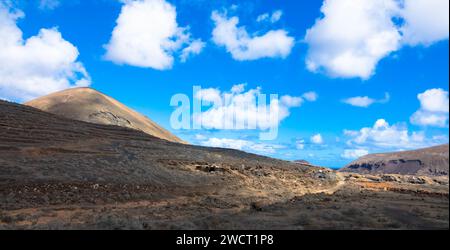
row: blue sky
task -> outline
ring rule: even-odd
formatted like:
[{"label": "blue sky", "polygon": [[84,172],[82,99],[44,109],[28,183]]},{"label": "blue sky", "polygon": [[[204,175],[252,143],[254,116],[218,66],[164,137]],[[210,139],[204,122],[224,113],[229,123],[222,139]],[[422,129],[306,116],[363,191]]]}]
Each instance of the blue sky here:
[{"label": "blue sky", "polygon": [[[315,164],[333,167],[341,167],[356,157],[370,153],[419,148],[448,142],[448,86],[449,81],[448,0],[386,0],[380,1],[366,0],[344,7],[349,1],[295,1],[291,0],[267,1],[146,0],[138,1],[97,0],[87,1],[10,1],[0,0],[0,44],[6,44],[0,52],[0,98],[21,102],[53,91],[75,86],[90,86],[116,99],[147,116],[190,143],[211,146],[231,147],[251,152],[289,160],[305,159]],[[262,93],[293,97],[300,102],[287,105],[289,114],[279,122],[279,135],[275,141],[260,141],[256,130],[226,130],[222,129],[176,130],[171,128],[169,120],[174,108],[169,105],[172,95],[179,93],[188,94],[192,99],[192,87],[197,85],[223,93],[238,84],[245,84],[241,94],[260,87]],[[314,100],[309,100],[303,94],[316,93]],[[47,51],[44,57],[36,51]],[[41,29],[47,31],[38,36]],[[184,51],[186,60],[181,59]]]}]

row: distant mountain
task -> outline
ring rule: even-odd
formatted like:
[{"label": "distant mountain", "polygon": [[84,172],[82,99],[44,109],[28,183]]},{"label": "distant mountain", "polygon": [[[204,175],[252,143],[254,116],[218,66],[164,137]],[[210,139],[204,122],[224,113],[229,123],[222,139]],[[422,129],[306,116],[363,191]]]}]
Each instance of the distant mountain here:
[{"label": "distant mountain", "polygon": [[153,136],[173,142],[185,143],[180,139],[151,120],[114,99],[95,90],[90,88],[72,88],[35,99],[24,104],[51,113],[65,117],[70,119],[105,125],[115,125],[139,130]]},{"label": "distant mountain", "polygon": [[429,175],[434,176],[449,175],[449,144],[439,146],[417,150],[389,153],[373,154],[365,156],[349,164],[340,170],[342,172],[354,172],[364,174],[397,174],[420,175]]}]

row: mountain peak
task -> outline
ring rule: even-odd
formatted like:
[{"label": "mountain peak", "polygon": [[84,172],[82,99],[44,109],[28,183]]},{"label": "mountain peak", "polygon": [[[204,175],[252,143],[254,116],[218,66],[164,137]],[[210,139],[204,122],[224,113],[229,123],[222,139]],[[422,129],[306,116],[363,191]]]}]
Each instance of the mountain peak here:
[{"label": "mountain peak", "polygon": [[65,117],[70,119],[105,125],[113,125],[131,128],[142,131],[153,136],[173,142],[184,143],[183,141],[145,116],[133,110],[116,100],[90,87],[79,87],[77,88],[72,88],[47,95],[25,103],[25,105],[33,107],[51,113]]}]

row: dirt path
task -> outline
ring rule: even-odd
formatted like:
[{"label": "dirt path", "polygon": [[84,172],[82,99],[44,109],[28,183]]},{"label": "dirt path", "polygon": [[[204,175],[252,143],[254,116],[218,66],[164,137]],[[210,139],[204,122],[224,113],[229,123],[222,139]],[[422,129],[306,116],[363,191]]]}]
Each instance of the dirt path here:
[{"label": "dirt path", "polygon": [[312,194],[319,194],[324,193],[322,194],[332,195],[342,187],[346,184],[344,176],[340,173],[337,172],[336,175],[339,181],[332,187],[325,188],[321,189],[313,190],[307,193]]}]

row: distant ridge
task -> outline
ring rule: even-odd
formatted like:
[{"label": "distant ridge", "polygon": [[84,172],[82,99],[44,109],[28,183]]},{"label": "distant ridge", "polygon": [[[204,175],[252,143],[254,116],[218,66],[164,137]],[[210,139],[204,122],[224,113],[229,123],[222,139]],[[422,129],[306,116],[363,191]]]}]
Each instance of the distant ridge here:
[{"label": "distant ridge", "polygon": [[127,107],[123,104],[114,99],[91,88],[84,88],[73,88],[47,95],[25,103],[25,105],[33,107],[51,113],[62,116],[66,118],[99,124],[121,126],[139,130],[153,136],[170,141],[180,143],[186,143],[182,140],[143,115]]},{"label": "distant ridge", "polygon": [[352,172],[364,174],[395,174],[418,175],[441,176],[449,175],[449,144],[437,146],[423,149],[391,153],[373,154],[364,156],[349,164],[340,170],[342,172]]}]

